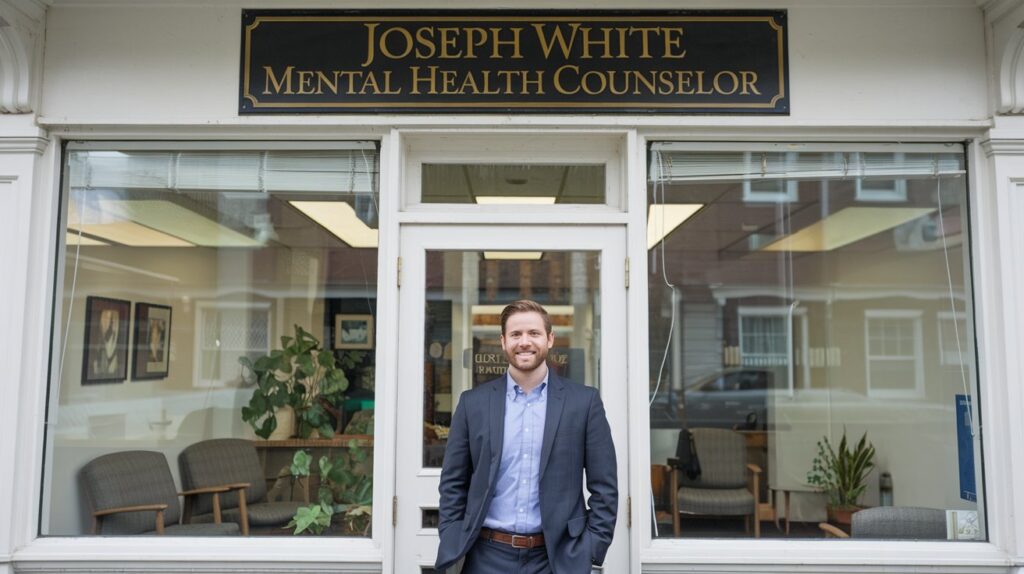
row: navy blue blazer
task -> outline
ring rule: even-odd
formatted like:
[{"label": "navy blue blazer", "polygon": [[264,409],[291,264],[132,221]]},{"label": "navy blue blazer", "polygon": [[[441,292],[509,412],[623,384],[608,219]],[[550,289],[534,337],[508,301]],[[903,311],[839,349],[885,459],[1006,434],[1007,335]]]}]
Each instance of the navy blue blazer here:
[{"label": "navy blue blazer", "polygon": [[[547,553],[554,574],[589,574],[592,564],[602,564],[613,535],[617,513],[617,472],[615,451],[603,404],[596,389],[567,381],[551,372],[548,382],[545,425],[540,462],[540,512]],[[477,539],[494,492],[502,452],[507,378],[503,376],[462,394],[452,419],[439,486],[440,498],[439,545],[435,569],[444,572],[466,554]],[[584,470],[590,498],[584,503]]]}]

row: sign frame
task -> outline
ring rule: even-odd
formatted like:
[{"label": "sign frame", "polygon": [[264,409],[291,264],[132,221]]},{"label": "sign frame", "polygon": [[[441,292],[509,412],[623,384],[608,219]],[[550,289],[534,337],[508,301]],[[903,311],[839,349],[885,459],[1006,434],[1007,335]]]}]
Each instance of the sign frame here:
[{"label": "sign frame", "polygon": [[[787,10],[306,10],[246,9],[242,13],[238,114],[243,115],[265,114],[460,113],[539,114],[634,114],[638,113],[788,115],[790,111]],[[461,88],[477,89],[476,93],[419,93],[417,81],[426,87],[427,69],[450,63],[437,57],[416,59],[423,54],[408,49],[403,58],[393,58],[394,47],[386,58],[373,40],[394,42],[383,35],[393,28],[420,26],[415,32],[402,31],[397,35],[411,40],[422,28],[462,24],[467,35],[463,50],[474,40],[469,24],[477,24],[476,30],[493,30],[511,22],[523,23],[523,36],[533,43],[526,47],[544,56],[541,60],[529,60],[518,54],[520,35],[515,35],[516,55],[523,64],[536,65],[534,80],[528,80],[529,70],[521,70],[517,92],[509,78],[513,72],[490,64],[499,55],[498,32],[494,32],[493,57],[476,57],[471,65],[461,64]],[[556,46],[555,31],[568,30],[572,35],[588,26],[602,32],[606,43],[612,30],[620,32],[619,44],[597,57],[610,67],[588,67],[595,59],[584,60],[575,53],[586,49],[583,43]],[[734,71],[719,61],[702,60],[684,69],[666,67],[650,69],[650,64],[691,56],[694,49],[716,55],[742,51],[742,64],[770,62],[768,68]],[[568,78],[582,79],[568,97],[555,98],[551,85],[559,61]],[[366,39],[333,33],[344,41],[325,44],[332,27],[354,26],[367,26]],[[751,26],[767,26],[771,52],[762,51],[749,39]],[[297,60],[270,61],[276,57],[320,60],[337,67],[305,67],[296,72]],[[505,93],[486,92],[486,85],[498,74],[505,74]],[[636,33],[651,28],[620,26],[646,22],[666,25],[659,34]],[[359,63],[347,53],[334,53],[350,47],[347,42],[364,48]],[[442,47],[431,37],[418,50],[438,52]],[[632,87],[614,94],[615,66],[621,71],[620,85]],[[407,73],[414,65],[418,68],[410,88],[406,77],[385,72]],[[771,92],[760,94],[757,80],[768,76]],[[686,44],[696,35],[712,42]],[[591,39],[588,45],[600,50],[601,38]],[[334,50],[318,49],[317,43],[341,47]],[[374,35],[381,24],[391,25],[378,37]],[[364,77],[357,94],[353,77]],[[315,80],[318,91],[302,91]],[[746,101],[731,97],[742,89]],[[621,70],[622,61],[639,69]],[[359,69],[366,66],[379,64],[379,68]],[[348,94],[341,89],[348,79]],[[552,63],[552,55],[563,58]],[[276,38],[273,27],[281,28]],[[297,28],[309,28],[298,35]],[[731,30],[736,40],[726,36]],[[592,72],[598,76],[581,78]],[[353,70],[338,70],[347,65]]]}]

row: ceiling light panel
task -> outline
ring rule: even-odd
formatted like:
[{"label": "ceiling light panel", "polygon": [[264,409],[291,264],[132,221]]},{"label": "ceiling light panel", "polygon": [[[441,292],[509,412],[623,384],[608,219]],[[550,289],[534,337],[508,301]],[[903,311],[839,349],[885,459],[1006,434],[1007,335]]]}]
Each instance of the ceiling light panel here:
[{"label": "ceiling light panel", "polygon": [[763,248],[764,251],[784,251],[803,252],[830,251],[875,235],[933,212],[937,208],[885,207],[848,207],[833,214],[788,236],[779,239]]},{"label": "ceiling light panel", "polygon": [[656,204],[649,206],[647,229],[648,250],[652,248],[674,231],[678,227],[702,208],[704,204]]},{"label": "ceiling light panel", "polygon": [[353,248],[376,248],[378,244],[378,230],[371,228],[359,218],[350,204],[338,201],[289,201],[291,205],[318,223],[328,231]]}]

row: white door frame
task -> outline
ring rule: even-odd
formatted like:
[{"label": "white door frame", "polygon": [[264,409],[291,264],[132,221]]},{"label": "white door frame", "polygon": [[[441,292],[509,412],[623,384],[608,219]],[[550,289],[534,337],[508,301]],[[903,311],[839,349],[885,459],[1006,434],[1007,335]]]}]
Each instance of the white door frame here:
[{"label": "white door frame", "polygon": [[619,479],[619,507],[615,538],[606,560],[606,572],[629,572],[628,495],[628,462],[626,326],[626,228],[620,225],[578,226],[568,233],[564,227],[523,225],[403,225],[400,230],[402,264],[399,295],[398,368],[399,387],[397,397],[395,488],[397,503],[394,564],[396,572],[419,572],[416,568],[431,566],[436,555],[437,530],[421,528],[421,508],[436,508],[439,497],[437,490],[440,468],[422,468],[422,400],[425,281],[425,254],[427,250],[588,251],[600,251],[600,316],[602,323],[600,346],[601,391],[616,447]]}]

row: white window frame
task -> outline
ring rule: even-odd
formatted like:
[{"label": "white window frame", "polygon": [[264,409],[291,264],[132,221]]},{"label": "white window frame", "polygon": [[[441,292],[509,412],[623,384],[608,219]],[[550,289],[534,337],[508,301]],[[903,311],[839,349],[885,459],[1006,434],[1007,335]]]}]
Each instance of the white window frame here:
[{"label": "white window frame", "polygon": [[[1016,539],[1024,540],[1024,535],[1015,530],[1011,508],[1017,503],[1009,493],[1017,490],[1015,475],[987,473],[977,503],[986,510],[988,542],[970,543],[942,541],[931,542],[826,540],[736,539],[652,539],[650,526],[651,506],[649,492],[634,493],[632,536],[640,541],[641,559],[633,571],[649,574],[665,574],[687,571],[746,572],[753,570],[790,571],[804,569],[825,572],[858,571],[875,573],[896,570],[954,573],[969,570],[1006,572],[1016,563]],[[687,136],[672,130],[654,129],[641,133],[640,147],[645,149],[649,143],[670,141],[673,150],[714,151],[787,151],[795,147],[814,151],[941,152],[949,150],[944,144],[839,143],[844,139],[873,141],[907,141],[908,131],[898,130],[898,136],[871,129],[873,136],[863,137],[845,130],[811,130],[815,135],[802,138],[826,143],[792,143],[797,138],[782,132],[774,133],[781,143],[701,141],[683,141]],[[996,292],[1001,281],[1010,298],[1013,287],[1024,282],[1024,267],[1013,271],[1016,283],[1000,280],[1001,254],[992,237],[981,233],[969,243],[975,262],[982,252],[988,263],[973,271],[974,283]],[[646,325],[634,318],[647,313],[647,298],[631,291],[640,300],[631,303],[631,347],[640,346],[630,366],[630,379],[646,381],[649,374]],[[631,409],[631,426],[643,430],[631,435],[631,446],[638,455],[630,480],[649,485],[648,466],[652,463],[647,435],[650,424],[648,408]],[[982,193],[972,193],[971,227],[987,229],[1000,227],[994,198]],[[968,149],[970,190],[987,189],[987,158],[977,142]],[[630,200],[631,227],[642,223],[642,210],[646,208],[646,172],[629,177],[633,191]],[[631,246],[631,279],[643,285],[649,271],[645,241]],[[985,462],[990,465],[995,456],[1011,456],[1013,442],[1004,435],[996,436],[986,433]],[[978,311],[978,331],[989,329],[989,337],[998,339],[1001,301],[988,301],[989,320]],[[647,387],[637,384],[630,389],[630,404],[647,406]],[[1019,181],[1003,195],[1024,197],[1024,167]],[[982,362],[988,367],[980,374],[984,381],[1000,372],[999,365]],[[1021,235],[1019,226],[1003,230],[1002,242]],[[1009,421],[1002,415],[998,421],[988,418],[987,423],[1007,430]],[[992,391],[980,395],[989,410],[999,406],[991,400]],[[996,347],[988,358],[996,363],[1007,360]],[[759,139],[757,129],[735,139]],[[989,349],[979,334],[980,354]],[[1024,213],[1024,199],[1018,199],[1018,213]],[[967,134],[961,140],[980,136]]]},{"label": "white window frame", "polygon": [[[17,194],[0,194],[0,202],[30,223],[9,236],[40,248],[32,252],[58,262],[56,273],[50,264],[34,265],[27,269],[28,284],[50,287],[62,271],[58,237],[60,150],[64,141],[101,137],[113,139],[178,140],[185,136],[208,141],[258,134],[284,138],[292,135],[381,140],[381,253],[379,257],[379,294],[396,295],[398,276],[397,251],[389,246],[397,237],[397,218],[413,215],[399,213],[401,136],[406,130],[423,131],[422,125],[452,124],[467,132],[503,126],[523,130],[603,133],[620,129],[624,142],[623,176],[629,189],[622,218],[607,218],[629,222],[630,279],[628,325],[629,380],[648,380],[647,325],[646,275],[646,167],[648,142],[688,139],[693,149],[723,148],[733,152],[755,149],[785,150],[798,143],[760,143],[767,138],[795,141],[923,141],[929,138],[969,142],[970,187],[987,192],[972,194],[971,226],[988,232],[976,236],[970,244],[978,290],[979,376],[994,383],[977,406],[986,412],[985,462],[1011,459],[1017,445],[1012,437],[1022,424],[1007,411],[1006,390],[997,383],[1020,370],[1012,365],[1006,335],[1019,333],[1018,323],[1001,321],[1016,286],[1024,282],[1024,271],[1002,264],[1007,254],[998,248],[1019,239],[1020,230],[1010,225],[995,207],[1009,201],[1011,214],[1024,215],[1024,179],[1024,168],[993,168],[986,154],[981,143],[990,126],[987,120],[940,123],[924,135],[914,127],[805,126],[796,134],[791,124],[744,118],[704,120],[656,115],[604,120],[599,117],[556,116],[513,118],[491,116],[406,118],[382,115],[315,119],[319,125],[274,117],[247,118],[244,127],[200,123],[162,127],[158,125],[108,125],[102,129],[44,118],[40,123],[49,130],[49,141],[38,138],[39,159],[0,175],[0,187],[33,186],[37,191],[30,205]],[[980,543],[799,540],[652,540],[649,527],[650,499],[643,485],[649,481],[650,448],[647,385],[630,385],[630,426],[642,430],[629,435],[630,475],[619,479],[623,494],[629,493],[632,527],[628,536],[634,552],[630,571],[652,574],[695,570],[740,573],[751,569],[884,572],[899,569],[949,573],[969,571],[1008,572],[1019,562],[1018,552],[1024,533],[1015,520],[1017,477],[1011,472],[989,473],[984,486],[989,541]],[[0,485],[24,494],[12,502],[12,554],[0,562],[38,573],[55,569],[131,568],[142,572],[209,568],[214,563],[223,572],[389,571],[385,557],[393,546],[388,517],[375,514],[373,539],[331,539],[331,546],[311,538],[192,539],[184,556],[180,539],[136,538],[42,538],[38,537],[44,434],[38,417],[24,416],[5,424],[19,471],[0,478]],[[22,384],[16,407],[23,413],[41,413],[45,408],[51,318],[56,312],[48,295],[28,297],[23,341]],[[376,420],[379,449],[393,448],[393,437],[385,421],[393,421],[394,367],[386,363],[377,368],[382,415]],[[378,333],[399,328],[398,317],[383,305],[378,314]],[[375,489],[375,506],[390,505],[393,489],[386,483]],[[393,462],[375,456],[375,477],[393,476]],[[0,290],[12,301],[21,300],[20,282],[0,283]],[[989,178],[996,172],[1019,174],[993,187]],[[395,354],[388,340],[378,335],[378,352]],[[261,147],[287,147],[288,142],[258,142]],[[870,144],[881,149],[896,149],[898,144]],[[707,142],[727,137],[746,142]],[[477,220],[502,219],[495,214]]]},{"label": "white window frame", "polygon": [[[922,324],[923,312],[918,310],[894,309],[869,309],[864,311],[865,373],[867,388],[867,396],[872,397],[919,397],[924,396],[923,325]],[[883,355],[877,356],[872,355],[870,349],[870,326],[873,319],[888,319],[911,320],[914,334],[914,356],[907,356],[913,361],[914,371],[914,387],[904,389],[880,389],[872,387],[871,374],[872,361],[908,361],[906,357],[887,356]]]}]

